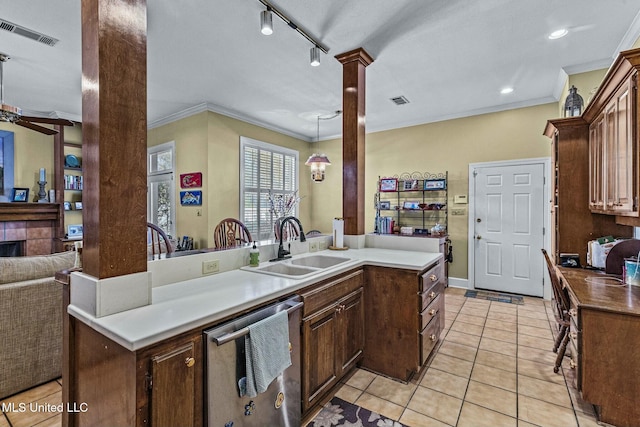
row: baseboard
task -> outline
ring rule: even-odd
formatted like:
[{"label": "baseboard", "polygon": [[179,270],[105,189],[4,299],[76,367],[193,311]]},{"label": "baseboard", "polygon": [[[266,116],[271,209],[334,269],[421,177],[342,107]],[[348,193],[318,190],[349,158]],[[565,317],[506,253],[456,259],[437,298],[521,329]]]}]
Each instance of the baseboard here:
[{"label": "baseboard", "polygon": [[469,284],[469,280],[465,278],[459,278],[449,277],[448,280],[448,286],[457,288],[470,289]]}]

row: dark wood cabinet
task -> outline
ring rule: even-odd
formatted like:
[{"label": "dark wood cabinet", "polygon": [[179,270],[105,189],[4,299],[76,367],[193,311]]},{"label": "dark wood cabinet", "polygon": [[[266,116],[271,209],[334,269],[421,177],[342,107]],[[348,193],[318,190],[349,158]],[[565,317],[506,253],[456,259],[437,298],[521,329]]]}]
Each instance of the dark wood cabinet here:
[{"label": "dark wood cabinet", "polygon": [[444,290],[445,284],[444,261],[441,257],[438,262],[421,274],[415,271],[373,266],[366,266],[365,319],[365,354],[360,365],[366,368],[406,382],[421,369],[439,339],[444,323]]},{"label": "dark wood cabinet", "polygon": [[304,301],[302,327],[303,382],[302,383],[303,413],[315,405],[361,358],[364,350],[364,317],[363,296],[364,274],[361,269],[318,284],[300,293]]},{"label": "dark wood cabinet", "polygon": [[569,348],[571,352],[570,368],[573,372],[573,384],[581,393],[584,400],[596,405],[599,421],[622,427],[636,427],[640,418],[640,407],[637,403],[640,392],[640,360],[634,350],[640,347],[640,287],[607,285],[607,278],[600,273],[582,269],[558,268],[563,285],[568,289],[571,302],[570,314],[571,318]]},{"label": "dark wood cabinet", "polygon": [[158,353],[149,358],[150,371],[145,374],[151,397],[151,425],[156,427],[189,426],[195,426],[199,424],[196,414],[200,406],[196,402],[203,398],[199,390],[199,380],[195,377],[202,374],[201,338],[197,337],[183,344],[173,347],[163,349]]},{"label": "dark wood cabinet", "polygon": [[[545,135],[551,139],[552,149],[552,170],[553,174],[551,186],[552,196],[550,203],[552,225],[551,242],[551,251],[555,260],[559,260],[559,253],[579,253],[581,265],[586,265],[587,242],[602,236],[611,235],[617,237],[631,237],[633,233],[632,227],[617,224],[615,216],[592,213],[589,205],[599,198],[589,194],[601,191],[590,187],[589,157],[600,155],[589,149],[589,124],[581,117],[548,120]],[[596,128],[592,128],[591,132],[596,132]]]},{"label": "dark wood cabinet", "polygon": [[601,85],[581,117],[589,126],[589,137],[590,154],[589,158],[590,208],[592,212],[617,216],[617,223],[640,226],[640,211],[638,207],[638,197],[640,193],[638,162],[640,138],[640,119],[638,115],[639,96],[637,88],[637,80],[640,69],[640,49],[621,52],[605,76]]},{"label": "dark wood cabinet", "polygon": [[65,402],[86,404],[88,411],[69,413],[64,425],[73,426],[92,426],[99,425],[122,426],[203,426],[203,353],[201,331],[197,330],[167,340],[162,343],[136,351],[130,351],[74,318],[69,317],[71,350],[68,356],[71,369],[65,370]]},{"label": "dark wood cabinet", "polygon": [[610,101],[605,105],[603,110],[589,126],[589,146],[590,154],[589,159],[590,191],[591,195],[590,208],[592,212],[616,215],[632,215],[638,211],[637,204],[634,200],[634,168],[637,162],[636,156],[637,144],[634,137],[633,126],[634,109],[633,98],[635,91],[636,74],[628,78],[612,96]]}]

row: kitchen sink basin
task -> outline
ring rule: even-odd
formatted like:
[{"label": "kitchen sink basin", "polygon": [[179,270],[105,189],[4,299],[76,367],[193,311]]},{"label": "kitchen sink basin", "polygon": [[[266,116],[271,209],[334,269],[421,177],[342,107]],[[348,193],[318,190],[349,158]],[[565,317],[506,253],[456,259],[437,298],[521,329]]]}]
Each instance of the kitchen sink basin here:
[{"label": "kitchen sink basin", "polygon": [[323,272],[324,270],[352,260],[349,258],[326,255],[311,255],[297,258],[283,260],[277,262],[261,264],[259,267],[251,267],[249,266],[241,267],[242,270],[295,279],[299,279]]},{"label": "kitchen sink basin", "polygon": [[337,265],[351,260],[348,258],[323,255],[313,255],[305,257],[301,258],[293,259],[289,262],[293,265],[299,266],[303,266],[323,269]]},{"label": "kitchen sink basin", "polygon": [[308,274],[317,272],[316,269],[293,265],[288,263],[276,263],[265,266],[252,269],[257,272],[268,273],[274,273],[279,275],[288,276],[303,276]]}]

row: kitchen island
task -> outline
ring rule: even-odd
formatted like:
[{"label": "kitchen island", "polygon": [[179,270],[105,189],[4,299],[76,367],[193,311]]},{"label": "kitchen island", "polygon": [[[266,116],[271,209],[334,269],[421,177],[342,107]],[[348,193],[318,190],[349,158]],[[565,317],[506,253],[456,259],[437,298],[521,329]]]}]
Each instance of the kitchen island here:
[{"label": "kitchen island", "polygon": [[[436,276],[432,274],[425,279],[419,275],[432,267],[444,264],[442,254],[368,248],[341,252],[323,251],[314,254],[346,257],[350,260],[300,279],[281,277],[242,270],[235,270],[153,288],[151,305],[99,318],[92,316],[72,303],[67,307],[70,317],[69,378],[62,381],[68,386],[67,401],[86,403],[89,411],[69,416],[69,425],[161,425],[176,414],[190,425],[203,425],[203,329],[233,318],[251,310],[294,294],[321,289],[370,267],[386,269],[388,276],[395,271],[410,272],[413,299],[404,304],[418,323],[423,301],[414,297],[422,287],[422,281]],[[426,358],[418,344],[414,351],[417,365]],[[369,283],[363,280],[362,287],[365,296]],[[436,334],[430,332],[431,341],[437,341]],[[361,359],[361,355],[350,361],[354,363]],[[387,280],[388,286],[394,286],[393,280]],[[303,364],[303,371],[310,368]]]}]

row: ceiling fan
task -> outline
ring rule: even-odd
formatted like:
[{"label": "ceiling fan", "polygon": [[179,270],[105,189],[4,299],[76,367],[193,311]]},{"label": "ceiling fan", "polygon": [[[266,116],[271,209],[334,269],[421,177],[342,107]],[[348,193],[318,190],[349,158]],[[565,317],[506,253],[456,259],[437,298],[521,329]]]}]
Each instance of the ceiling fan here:
[{"label": "ceiling fan", "polygon": [[0,121],[12,123],[48,135],[53,135],[58,133],[57,130],[44,127],[34,123],[41,123],[68,126],[73,126],[73,121],[62,119],[28,116],[22,115],[22,109],[4,103],[3,65],[6,61],[10,59],[8,55],[0,53]]}]

